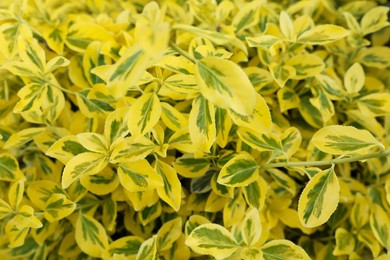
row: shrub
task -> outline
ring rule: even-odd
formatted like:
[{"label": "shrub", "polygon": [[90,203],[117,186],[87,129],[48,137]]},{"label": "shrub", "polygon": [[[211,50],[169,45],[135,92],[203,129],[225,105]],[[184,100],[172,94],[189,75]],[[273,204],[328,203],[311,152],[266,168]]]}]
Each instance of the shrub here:
[{"label": "shrub", "polygon": [[0,186],[0,254],[5,258],[48,259],[185,259],[207,255],[220,259],[347,259],[388,259],[390,247],[390,93],[390,51],[386,1],[220,1],[206,0],[174,1],[70,0],[3,0],[0,4]]}]

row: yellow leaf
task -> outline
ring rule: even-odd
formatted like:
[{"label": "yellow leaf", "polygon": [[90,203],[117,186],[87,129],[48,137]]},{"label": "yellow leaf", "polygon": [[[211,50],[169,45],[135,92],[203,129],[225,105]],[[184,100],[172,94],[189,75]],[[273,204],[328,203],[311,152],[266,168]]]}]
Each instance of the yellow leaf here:
[{"label": "yellow leaf", "polygon": [[279,65],[278,63],[274,62],[269,65],[269,69],[273,78],[275,81],[279,86],[279,87],[283,88],[288,80],[294,78],[296,74],[295,68],[291,66],[287,65]]},{"label": "yellow leaf", "polygon": [[62,178],[62,187],[65,189],[69,187],[73,182],[77,180],[81,177],[87,175],[93,175],[98,173],[106,167],[108,163],[108,158],[101,154],[89,152],[85,152],[75,156],[65,166]]},{"label": "yellow leaf", "polygon": [[90,192],[94,194],[101,195],[109,194],[110,193],[114,191],[118,186],[120,182],[118,176],[110,167],[106,167],[100,172],[95,175],[86,175],[81,177],[80,179],[80,183]]},{"label": "yellow leaf", "polygon": [[19,164],[15,157],[8,153],[4,153],[0,155],[0,180],[5,181],[16,181],[24,177],[24,176],[19,167]]},{"label": "yellow leaf", "polygon": [[150,165],[147,160],[144,159],[142,160],[126,163],[119,164],[118,169],[118,174],[120,182],[123,187],[129,191],[144,191],[150,189],[154,189],[154,188],[163,186],[163,180],[161,176],[157,173],[155,171]]},{"label": "yellow leaf", "polygon": [[178,217],[163,224],[159,230],[157,234],[157,245],[159,249],[159,250],[163,251],[168,250],[172,248],[173,244],[179,237],[182,233],[181,231],[182,229],[182,218]]},{"label": "yellow leaf", "polygon": [[339,196],[340,188],[338,180],[333,168],[332,168],[319,172],[312,178],[310,180],[300,195],[298,206],[298,215],[301,222],[304,227],[316,227],[325,223],[337,208],[339,201]]},{"label": "yellow leaf", "polygon": [[180,209],[182,188],[176,172],[174,168],[173,168],[163,161],[157,160],[155,164],[155,170],[162,178],[164,186],[160,187],[157,187],[157,191],[160,198],[173,208],[176,212]]},{"label": "yellow leaf", "polygon": [[295,33],[294,30],[294,26],[292,21],[290,17],[286,12],[282,11],[280,14],[279,21],[279,25],[281,30],[285,37],[289,40],[294,40]]},{"label": "yellow leaf", "polygon": [[355,240],[352,234],[346,230],[342,228],[337,228],[336,232],[335,233],[336,245],[333,251],[333,254],[337,256],[342,255],[348,255],[352,253],[354,251],[355,247]]},{"label": "yellow leaf", "polygon": [[244,127],[258,132],[263,133],[270,131],[272,126],[272,121],[270,111],[268,106],[265,100],[260,94],[256,93],[256,101],[254,110],[252,115],[246,116],[241,115],[231,110],[228,110],[230,116],[233,121],[236,125]]},{"label": "yellow leaf", "polygon": [[222,108],[229,108],[240,114],[248,116],[248,115],[252,115],[255,105],[256,100],[255,97],[255,91],[247,76],[241,68],[233,62],[217,57],[205,57],[196,64],[195,74],[200,91],[205,98],[215,105]]},{"label": "yellow leaf", "polygon": [[107,250],[110,254],[112,256],[122,256],[127,257],[127,259],[135,260],[135,258],[143,241],[145,241],[141,238],[136,236],[124,236],[112,242],[109,246]]},{"label": "yellow leaf", "polygon": [[269,241],[261,247],[261,249],[263,253],[263,257],[265,260],[280,259],[309,260],[310,258],[304,250],[300,247],[291,242],[292,241],[281,239],[279,240],[277,239]]},{"label": "yellow leaf", "polygon": [[373,211],[371,212],[370,219],[370,223],[371,229],[375,237],[380,243],[383,247],[384,246],[388,251],[390,247],[390,219],[388,213],[383,208],[379,206],[374,204]]},{"label": "yellow leaf", "polygon": [[77,139],[80,144],[89,151],[101,154],[106,155],[108,154],[109,148],[107,141],[103,135],[94,133],[82,133],[77,135]]},{"label": "yellow leaf", "polygon": [[227,229],[222,226],[215,224],[203,224],[194,229],[187,238],[185,244],[191,248],[194,252],[201,254],[207,254],[212,256],[217,259],[221,259],[226,258],[230,256],[238,249],[238,245],[235,239],[231,233]]},{"label": "yellow leaf", "polygon": [[122,141],[115,145],[115,147],[111,153],[110,158],[110,163],[118,163],[136,161],[144,159],[148,155],[153,152],[156,146],[151,140],[145,137],[140,137],[136,138],[132,137],[125,137]]},{"label": "yellow leaf", "polygon": [[349,126],[334,125],[332,126],[327,126],[321,129],[314,134],[312,138],[312,143],[320,150],[327,153],[338,155],[344,154],[359,153],[364,152],[376,146],[382,146],[372,135],[371,133],[366,130],[362,130]]},{"label": "yellow leaf", "polygon": [[206,100],[206,99],[199,95],[193,100],[192,107],[189,118],[189,129],[191,140],[196,148],[203,152],[209,152],[210,148],[213,144],[216,138],[215,115],[215,109],[214,105]]},{"label": "yellow leaf", "polygon": [[133,103],[130,108],[129,113],[128,123],[128,127],[132,135],[136,137],[145,135],[149,131],[150,131],[160,118],[161,112],[161,105],[159,100],[156,94],[152,93],[145,93]]},{"label": "yellow leaf", "polygon": [[259,167],[256,162],[252,156],[246,153],[243,153],[236,156],[227,163],[224,166],[221,170],[218,177],[218,183],[228,186],[233,187],[237,187],[246,186],[251,183],[255,181],[258,177]]},{"label": "yellow leaf", "polygon": [[299,36],[297,40],[298,42],[315,45],[323,45],[331,43],[343,38],[349,35],[349,31],[340,26],[333,25],[329,24],[326,24],[322,25],[318,25],[311,29],[306,31]]},{"label": "yellow leaf", "polygon": [[259,215],[259,213],[258,209],[254,208],[253,207],[246,215],[241,226],[241,233],[243,237],[243,239],[246,244],[246,245],[251,246],[258,242],[261,236],[262,232],[262,227]]},{"label": "yellow leaf", "polygon": [[359,63],[354,63],[347,71],[344,77],[344,85],[348,93],[357,93],[361,90],[364,85],[365,81],[365,75],[364,71],[362,67]]},{"label": "yellow leaf", "polygon": [[10,206],[15,210],[17,210],[19,205],[23,198],[24,190],[24,180],[22,179],[12,184],[9,189],[8,194],[8,198]]},{"label": "yellow leaf", "polygon": [[389,10],[389,7],[383,6],[377,6],[367,11],[369,12],[365,13],[361,21],[361,26],[363,34],[364,35],[365,35],[378,31],[383,28],[390,25],[388,21],[388,16],[387,14]]},{"label": "yellow leaf", "polygon": [[312,77],[320,73],[324,70],[325,66],[324,62],[321,58],[314,54],[301,54],[299,55],[293,56],[293,57],[285,62],[286,65],[292,66],[295,70],[295,74],[290,78],[294,79],[299,80],[307,78]]},{"label": "yellow leaf", "polygon": [[84,215],[80,213],[76,223],[75,232],[75,239],[78,245],[83,252],[90,256],[95,257],[100,257],[104,251],[108,246],[108,238],[103,226],[96,220],[92,217],[88,215]]},{"label": "yellow leaf", "polygon": [[73,212],[76,208],[76,203],[75,203],[68,199],[67,198],[64,194],[58,193],[53,193],[47,201],[45,207],[44,217],[50,222],[54,222],[64,218],[68,216],[73,213]]},{"label": "yellow leaf", "polygon": [[57,159],[63,163],[64,165],[75,156],[79,154],[84,152],[88,152],[88,150],[82,146],[79,142],[77,137],[72,135],[70,135],[62,138],[58,140],[50,146],[46,153],[47,156],[53,157]]}]

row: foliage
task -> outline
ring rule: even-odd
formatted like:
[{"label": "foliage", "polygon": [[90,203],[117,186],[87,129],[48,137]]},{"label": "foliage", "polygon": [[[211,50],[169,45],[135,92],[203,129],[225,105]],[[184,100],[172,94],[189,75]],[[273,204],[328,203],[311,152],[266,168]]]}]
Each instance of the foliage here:
[{"label": "foliage", "polygon": [[223,259],[388,259],[390,247],[390,61],[388,9],[381,1],[304,1],[182,0],[157,2],[110,0],[2,0],[0,6],[0,254],[6,259],[185,259],[206,255]]}]

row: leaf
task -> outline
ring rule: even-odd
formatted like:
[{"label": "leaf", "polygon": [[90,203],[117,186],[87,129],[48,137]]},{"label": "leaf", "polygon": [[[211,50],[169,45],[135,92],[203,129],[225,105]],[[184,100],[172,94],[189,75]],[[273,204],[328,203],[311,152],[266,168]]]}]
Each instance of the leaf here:
[{"label": "leaf", "polygon": [[355,247],[355,240],[353,236],[353,235],[346,230],[342,228],[337,228],[337,229],[335,233],[336,245],[333,251],[333,254],[337,256],[340,255],[349,255],[354,251]]},{"label": "leaf", "polygon": [[236,31],[236,33],[239,33],[245,30],[258,24],[259,18],[258,13],[259,15],[259,8],[263,2],[259,2],[255,1],[256,2],[251,2],[245,3],[245,4],[237,13],[234,17],[231,25],[235,27]]},{"label": "leaf", "polygon": [[173,168],[163,161],[157,160],[155,166],[155,171],[162,177],[163,183],[163,187],[157,187],[157,191],[160,198],[173,208],[176,212],[180,209],[181,197],[181,191],[182,193],[181,185],[176,172]]},{"label": "leaf", "polygon": [[286,12],[282,11],[280,14],[279,21],[279,25],[282,32],[285,37],[290,40],[293,40],[295,35],[293,23],[290,17]]},{"label": "leaf", "polygon": [[276,62],[272,62],[268,67],[269,71],[270,71],[273,78],[280,88],[283,88],[288,80],[294,78],[295,78],[296,74],[295,68],[293,66],[287,65],[280,65]]},{"label": "leaf", "polygon": [[253,207],[246,215],[241,226],[241,232],[243,239],[246,244],[246,245],[251,246],[258,242],[261,236],[262,232],[262,227],[259,215],[259,213],[258,209],[254,208]]},{"label": "leaf", "polygon": [[361,112],[366,116],[371,117],[376,117],[384,115],[388,115],[390,110],[390,94],[388,93],[373,93],[364,96],[357,101],[358,107]]},{"label": "leaf", "polygon": [[111,257],[114,256],[135,257],[140,249],[141,245],[144,240],[142,238],[135,236],[124,236],[112,242],[106,250],[110,253]]},{"label": "leaf", "polygon": [[280,138],[276,134],[270,133],[264,134],[260,134],[252,130],[241,128],[240,128],[238,132],[237,132],[240,139],[253,148],[258,150],[261,151],[273,151],[283,153],[283,149],[282,144]]},{"label": "leaf", "polygon": [[364,15],[361,21],[361,27],[363,34],[364,35],[365,35],[378,31],[383,28],[389,25],[388,19],[388,15],[387,14],[389,10],[389,8],[384,6],[377,6],[373,8],[372,8],[366,13]]},{"label": "leaf", "polygon": [[179,237],[182,233],[182,218],[178,217],[163,224],[159,230],[157,234],[157,246],[160,251],[163,251],[168,250],[172,248],[173,244]]},{"label": "leaf", "polygon": [[324,70],[325,66],[325,65],[322,59],[318,56],[314,54],[302,54],[294,56],[285,62],[285,64],[294,68],[295,70],[295,74],[290,78],[294,79],[299,80],[315,76],[315,75],[319,74]]},{"label": "leaf", "polygon": [[194,158],[192,155],[186,154],[184,156],[177,158],[173,164],[172,164],[174,168],[178,173],[184,177],[189,178],[194,178],[202,176],[208,171],[210,167],[210,163],[207,159],[203,158]]},{"label": "leaf", "polygon": [[117,217],[117,202],[112,200],[113,199],[108,199],[104,202],[103,206],[103,210],[102,223],[107,231],[112,232],[116,229],[115,228]]},{"label": "leaf", "polygon": [[104,155],[107,155],[109,150],[109,145],[107,141],[103,135],[95,133],[81,133],[77,135],[78,144],[79,142],[83,147],[92,152],[97,153]]},{"label": "leaf", "polygon": [[301,259],[309,260],[310,258],[304,250],[300,247],[291,242],[292,241],[282,239],[278,240],[276,239],[269,242],[268,242],[261,247],[262,253],[263,251],[263,256],[265,260],[281,259],[292,259],[296,260]]},{"label": "leaf", "polygon": [[241,68],[233,62],[217,57],[206,57],[196,63],[195,73],[196,79],[201,93],[208,101],[221,108],[229,108],[242,115],[252,115],[255,105],[256,100],[255,97],[255,91],[247,76]]},{"label": "leaf", "polygon": [[227,199],[225,203],[223,205],[223,222],[225,227],[231,227],[239,224],[242,223],[243,219],[245,215],[246,206],[247,206],[244,198],[241,192],[240,191],[237,195],[237,192],[233,198],[231,198]]},{"label": "leaf", "polygon": [[215,175],[215,171],[208,171],[202,176],[195,178],[191,179],[191,192],[194,193],[199,194],[203,194],[208,192],[212,189],[211,184],[211,180],[214,175]]},{"label": "leaf", "polygon": [[333,168],[332,168],[319,172],[312,178],[310,180],[300,195],[298,206],[298,215],[301,222],[304,227],[315,227],[324,224],[330,217],[336,209],[338,205],[340,188],[338,180]]},{"label": "leaf", "polygon": [[110,112],[114,111],[115,109],[112,105],[103,101],[95,99],[92,99],[88,98],[89,92],[90,94],[90,89],[85,89],[78,92],[77,91],[76,97],[77,103],[81,112],[87,117],[104,117]]},{"label": "leaf", "polygon": [[238,249],[238,245],[235,239],[231,233],[227,229],[222,226],[215,224],[203,224],[195,228],[190,234],[187,238],[185,244],[191,248],[194,252],[201,254],[209,254],[217,259],[221,259],[226,258],[230,256]]},{"label": "leaf", "polygon": [[370,226],[373,233],[375,237],[380,243],[383,246],[388,250],[390,247],[390,219],[387,212],[383,210],[383,208],[377,205],[374,205],[373,210],[371,213],[370,218]]},{"label": "leaf", "polygon": [[[158,202],[154,204],[153,205],[142,208],[142,209],[138,214],[140,221],[142,225],[152,224],[157,218],[161,216],[162,211],[162,207],[160,202]],[[144,203],[141,198],[140,202],[144,204]],[[146,192],[142,192],[143,194]],[[132,202],[135,200],[131,200]],[[155,194],[154,190],[153,193]]]},{"label": "leaf", "polygon": [[245,186],[253,182],[257,179],[259,171],[259,167],[256,162],[254,158],[250,155],[246,153],[242,153],[237,155],[226,164],[224,166],[221,170],[218,177],[218,183],[231,187],[238,187]]},{"label": "leaf", "polygon": [[47,86],[46,86],[42,84],[35,83],[31,83],[24,86],[24,87],[19,90],[17,95],[20,97],[20,101],[15,105],[14,110],[15,113],[19,113],[31,111],[35,111],[40,108],[43,104],[45,100],[45,90]]},{"label": "leaf", "polygon": [[267,170],[267,171],[275,181],[275,182],[292,195],[294,196],[296,193],[298,188],[296,182],[290,177],[282,171],[278,169],[272,168],[268,169]]},{"label": "leaf", "polygon": [[281,136],[280,136],[283,149],[286,154],[290,157],[297,152],[300,146],[302,141],[302,137],[300,132],[297,128],[293,127],[290,127],[284,131]]},{"label": "leaf", "polygon": [[63,52],[65,40],[67,33],[67,29],[65,25],[66,25],[64,22],[63,24],[52,26],[51,25],[47,26],[43,31],[42,29],[42,35],[49,47],[58,54],[62,54]]},{"label": "leaf", "polygon": [[54,194],[59,194],[64,193],[64,192],[59,184],[55,182],[47,180],[40,180],[36,181],[30,182],[27,188],[27,194],[32,203],[38,208],[43,211],[46,207],[46,203],[53,193]]},{"label": "leaf", "polygon": [[80,249],[85,253],[90,256],[95,257],[100,257],[104,251],[108,246],[108,238],[103,226],[97,220],[90,216],[80,213],[76,223],[75,232],[75,239]]},{"label": "leaf", "polygon": [[355,201],[350,214],[349,217],[351,223],[353,227],[357,229],[361,229],[362,228],[368,223],[369,219],[370,205],[368,200],[363,196],[359,193],[357,193],[355,197]]},{"label": "leaf", "polygon": [[158,121],[161,115],[161,105],[159,100],[156,94],[152,93],[145,93],[133,103],[130,108],[129,113],[128,123],[128,127],[132,135],[136,137],[145,135],[148,131],[149,132]]},{"label": "leaf", "polygon": [[189,129],[191,140],[198,149],[203,152],[209,152],[210,148],[214,142],[216,138],[215,115],[215,108],[213,104],[208,102],[206,99],[199,95],[193,100],[192,107],[189,118]]},{"label": "leaf", "polygon": [[323,117],[319,109],[312,104],[310,98],[307,96],[303,96],[305,97],[301,97],[300,101],[299,108],[298,107],[300,113],[306,122],[311,126],[312,126],[316,128],[320,128],[324,126],[324,122]]},{"label": "leaf", "polygon": [[215,117],[217,134],[216,143],[222,148],[226,146],[229,140],[229,134],[231,129],[233,125],[231,118],[229,117],[227,112],[225,109],[217,108],[216,109]]},{"label": "leaf", "polygon": [[27,26],[23,24],[20,28],[21,35],[18,39],[18,49],[20,57],[27,66],[34,68],[34,71],[38,73],[43,73],[46,68],[46,56],[44,51],[39,45],[37,40],[33,38],[32,33]]},{"label": "leaf", "polygon": [[379,142],[366,130],[362,130],[349,126],[332,125],[334,126],[327,126],[321,129],[314,134],[311,141],[317,148],[323,152],[338,155],[344,154],[359,153],[364,152],[376,146],[381,146]]},{"label": "leaf", "polygon": [[4,200],[0,199],[0,220],[6,217],[11,213],[13,212],[13,210],[11,206],[6,202]]},{"label": "leaf", "polygon": [[174,107],[165,102],[161,102],[161,109],[162,111],[161,115],[161,119],[166,126],[174,131],[177,131],[183,128],[188,126],[188,119]]},{"label": "leaf", "polygon": [[75,156],[82,153],[87,152],[88,152],[88,150],[82,146],[79,142],[77,137],[72,135],[68,136],[66,136],[62,138],[61,138],[51,145],[49,149],[47,150],[46,155],[57,159],[65,165]]},{"label": "leaf", "polygon": [[87,153],[82,153],[72,158],[66,165],[63,172],[62,181],[62,187],[65,189],[69,187],[73,182],[77,180],[81,177],[87,175],[93,175],[98,173],[106,167],[108,162],[107,157],[101,154],[94,153],[90,152],[85,152]]},{"label": "leaf", "polygon": [[118,143],[112,151],[110,157],[110,163],[118,163],[136,161],[144,159],[148,155],[153,152],[156,146],[152,141],[145,137],[140,137],[136,138],[132,137],[127,137],[123,139],[123,141]]},{"label": "leaf", "polygon": [[8,200],[10,205],[14,210],[18,210],[18,207],[21,202],[23,198],[24,190],[24,186],[25,188],[24,181],[26,180],[21,179],[11,185],[8,192]]},{"label": "leaf", "polygon": [[260,35],[262,36],[252,37],[247,37],[245,38],[250,48],[251,47],[256,47],[269,48],[280,41],[280,38],[277,37],[272,35]]},{"label": "leaf", "polygon": [[156,259],[157,251],[157,246],[156,239],[157,241],[156,235],[153,236],[143,242],[139,250],[137,255],[136,260],[152,260]]},{"label": "leaf", "polygon": [[251,129],[251,130],[264,133],[270,131],[272,126],[272,121],[270,111],[268,106],[265,100],[260,94],[256,93],[256,102],[254,110],[252,115],[246,116],[241,115],[231,110],[228,110],[230,116],[233,121],[236,125]]},{"label": "leaf", "polygon": [[41,127],[35,127],[33,128],[27,128],[19,131],[11,135],[11,136],[4,145],[2,149],[12,149],[17,148],[25,144],[30,141],[36,136],[45,131],[45,128]]},{"label": "leaf", "polygon": [[8,153],[4,153],[0,155],[0,180],[4,181],[8,181],[13,182],[11,181],[16,181],[24,177],[24,176],[19,167],[18,161],[17,161],[15,157]]},{"label": "leaf", "polygon": [[117,173],[113,171],[110,167],[106,167],[100,172],[94,175],[87,175],[83,176],[80,178],[80,182],[82,185],[84,187],[90,192],[97,195],[105,195],[110,193],[114,191],[118,186],[120,182]]},{"label": "leaf", "polygon": [[244,43],[234,36],[222,33],[215,31],[211,31],[203,29],[199,27],[197,27],[181,24],[175,24],[172,28],[172,29],[177,30],[181,30],[186,31],[191,33],[205,38],[218,45],[223,45],[230,44],[238,48],[244,52],[246,55],[247,53],[247,49]]},{"label": "leaf", "polygon": [[264,207],[265,203],[265,201],[268,189],[268,185],[266,181],[260,176],[258,176],[258,179],[254,182],[251,183],[246,186],[242,187],[244,197],[246,201],[250,206],[260,210]]},{"label": "leaf", "polygon": [[147,160],[144,159],[142,160],[126,163],[119,164],[118,169],[118,174],[120,182],[122,186],[129,191],[143,191],[163,186],[163,180],[161,176],[151,167]]},{"label": "leaf", "polygon": [[29,228],[24,226],[20,225],[21,217],[20,215],[16,215],[6,223],[5,228],[5,232],[4,232],[7,237],[9,241],[9,246],[10,248],[14,248],[22,246],[29,231]]},{"label": "leaf", "polygon": [[375,47],[366,48],[362,49],[358,54],[356,60],[368,67],[371,67],[380,69],[384,69],[389,66],[390,66],[390,49],[389,47],[381,46],[373,46]]},{"label": "leaf", "polygon": [[127,124],[128,120],[128,109],[126,108],[120,108],[122,109],[117,109],[108,115],[106,121],[105,120],[104,132],[104,136],[110,145],[110,149],[116,146],[115,145],[115,144],[123,140],[124,138],[129,132]]},{"label": "leaf", "polygon": [[364,71],[362,67],[359,63],[354,63],[347,71],[344,77],[344,85],[348,93],[357,93],[361,90],[364,85],[365,81],[365,75]]},{"label": "leaf", "polygon": [[44,216],[49,222],[53,222],[58,221],[68,216],[73,213],[73,212],[76,208],[76,203],[75,203],[68,199],[67,198],[64,194],[58,193],[53,193],[47,201],[45,207]]},{"label": "leaf", "polygon": [[328,24],[323,24],[325,25],[318,25],[311,29],[306,31],[299,36],[297,40],[298,42],[307,44],[318,45],[323,45],[334,42],[347,36],[350,34],[349,31],[340,26]]}]

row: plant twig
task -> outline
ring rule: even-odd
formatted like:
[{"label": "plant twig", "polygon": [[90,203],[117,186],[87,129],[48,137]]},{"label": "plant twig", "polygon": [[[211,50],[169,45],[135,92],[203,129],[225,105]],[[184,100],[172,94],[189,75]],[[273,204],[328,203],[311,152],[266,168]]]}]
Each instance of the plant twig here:
[{"label": "plant twig", "polygon": [[172,42],[170,42],[169,45],[170,47],[183,56],[189,60],[194,63],[197,63],[197,60],[191,56],[185,51],[179,47],[179,46]]}]

